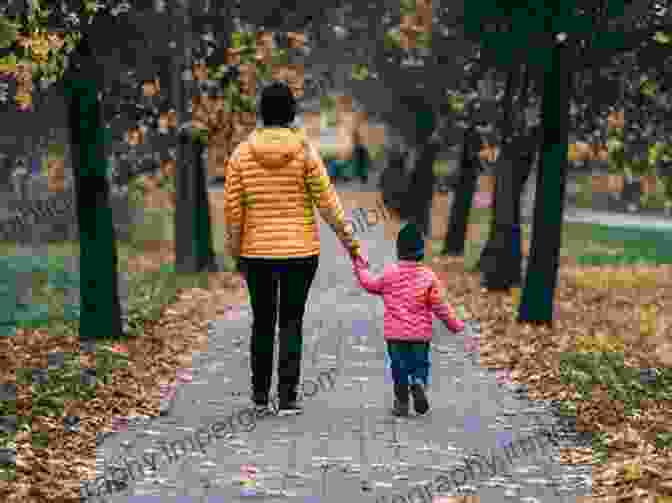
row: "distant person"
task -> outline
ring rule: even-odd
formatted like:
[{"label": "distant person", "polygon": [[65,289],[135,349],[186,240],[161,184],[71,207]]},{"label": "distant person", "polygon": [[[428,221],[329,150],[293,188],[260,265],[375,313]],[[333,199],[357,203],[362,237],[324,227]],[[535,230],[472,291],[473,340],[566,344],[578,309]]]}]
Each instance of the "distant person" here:
[{"label": "distant person", "polygon": [[32,168],[32,173],[30,173],[34,176],[39,176],[42,172],[42,160],[40,157],[36,156],[32,158],[31,166]]},{"label": "distant person", "polygon": [[29,170],[27,166],[26,160],[23,156],[17,159],[15,167],[13,171],[12,176],[14,187],[15,194],[21,199],[27,199],[27,188],[26,184],[29,176]]},{"label": "distant person", "polygon": [[363,183],[368,183],[368,175],[371,163],[371,160],[369,152],[367,148],[362,141],[361,133],[357,130],[354,135],[354,142],[352,160],[355,167],[355,171]]},{"label": "distant person", "polygon": [[296,102],[288,86],[277,81],[263,90],[259,106],[263,124],[234,150],[226,168],[225,205],[226,224],[231,256],[239,259],[240,269],[246,280],[251,300],[253,315],[251,346],[252,399],[260,417],[272,412],[269,406],[276,322],[279,326],[278,411],[280,415],[302,413],[297,394],[300,377],[302,349],[302,325],[308,293],[317,269],[320,250],[319,225],[312,206],[317,205],[321,215],[353,257],[358,254],[359,244],[354,238],[351,224],[346,223],[345,213],[319,154],[298,129],[290,125],[295,118]]},{"label": "distant person", "polygon": [[0,191],[7,192],[11,191],[12,169],[12,158],[4,154],[0,153]]},{"label": "distant person", "polygon": [[[444,290],[435,273],[420,262],[424,259],[424,239],[415,224],[401,220],[402,226],[397,238],[397,250],[398,262],[387,266],[380,277],[372,277],[368,270],[368,260],[362,256],[353,257],[353,266],[360,285],[370,293],[382,296],[385,305],[384,332],[394,385],[394,406],[391,412],[395,417],[407,417],[409,413],[410,395],[413,399],[413,408],[418,415],[428,414],[430,407],[426,392],[430,369],[430,345],[432,338],[432,314],[439,318],[451,332],[458,333],[465,329],[464,323],[455,317],[452,307],[444,299]],[[400,214],[391,207],[387,207],[391,214],[399,218]]]}]

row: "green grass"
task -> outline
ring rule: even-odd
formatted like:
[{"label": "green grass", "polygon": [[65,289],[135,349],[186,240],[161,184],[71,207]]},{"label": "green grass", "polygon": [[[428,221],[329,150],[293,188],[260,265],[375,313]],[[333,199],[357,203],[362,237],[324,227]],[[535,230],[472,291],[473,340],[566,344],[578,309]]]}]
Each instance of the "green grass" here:
[{"label": "green grass", "polygon": [[[576,206],[582,208],[592,209],[592,175],[580,175],[576,177],[579,190],[576,199]],[[659,183],[656,190],[649,194],[642,194],[640,201],[641,206],[646,209],[663,210],[665,206],[666,199],[663,185]]]},{"label": "green grass", "polygon": [[584,208],[588,209],[592,208],[592,196],[591,175],[581,175],[576,177],[576,182],[578,187],[578,191],[576,197],[576,206],[580,208]]},{"label": "green grass", "polygon": [[334,102],[333,106],[330,106],[323,108],[321,113],[327,117],[326,121],[327,127],[331,128],[336,127],[337,123],[335,104]]},{"label": "green grass", "polygon": [[141,249],[145,243],[159,240],[164,241],[174,241],[174,211],[165,209],[145,209],[142,221],[133,226],[130,239],[127,244],[132,248]]},{"label": "green grass", "polygon": [[[109,347],[114,344],[127,342],[130,338],[143,337],[145,322],[157,321],[162,307],[177,300],[177,290],[183,288],[208,288],[208,273],[177,275],[174,271],[174,264],[164,264],[158,271],[135,273],[129,273],[128,324],[128,333],[118,340],[97,339],[96,376],[97,381],[106,382],[113,370],[127,364],[125,357],[110,352]],[[69,257],[79,255],[79,242],[74,242],[49,243],[48,254],[42,261],[46,263],[41,272],[34,273],[31,303],[47,305],[50,319],[45,327],[51,335],[78,335],[78,319],[66,316],[66,293],[53,278],[63,278],[65,261]],[[85,386],[80,381],[79,356],[75,354],[66,355],[63,367],[48,372],[49,383],[35,385],[33,392],[33,416],[62,416],[64,399],[90,399],[95,397],[95,386]],[[118,242],[119,271],[127,271],[128,258],[142,252],[138,247],[144,242],[156,239],[172,239],[173,212],[162,210],[147,211],[142,223],[134,228],[135,234],[129,242]],[[16,401],[0,401],[0,416],[16,415]],[[223,231],[213,228],[213,237],[216,254],[224,254]],[[0,252],[4,257],[18,255],[15,242],[0,242]],[[0,435],[0,448],[15,448],[14,434],[4,434]],[[31,431],[31,417],[18,417],[18,431]],[[17,374],[17,383],[30,382],[32,369],[21,369]],[[13,467],[0,467],[0,479],[12,480],[14,471]],[[37,434],[33,436],[37,447],[43,439]],[[233,264],[230,259],[225,266],[227,270],[232,270]]]},{"label": "green grass", "polygon": [[[654,384],[640,381],[640,369],[625,366],[623,353],[595,353],[566,353],[561,356],[560,369],[561,381],[566,385],[574,385],[578,395],[577,400],[565,401],[564,405],[570,416],[574,416],[578,401],[590,400],[593,387],[601,384],[607,387],[611,400],[623,402],[626,416],[635,417],[640,411],[641,400],[661,401],[672,399],[672,369],[668,368],[656,369],[658,375]],[[608,458],[608,450],[604,433],[595,432],[593,440],[594,456],[596,463],[603,464]],[[662,450],[672,446],[672,434],[657,434],[656,447]]]},{"label": "green grass", "polygon": [[[174,241],[174,210],[160,209],[152,209],[145,212],[147,217],[143,219],[143,222],[133,228],[133,235],[128,246],[123,244],[119,246],[120,261],[129,256],[129,253],[137,253],[136,249],[142,248],[143,244],[158,240]],[[213,215],[211,214],[212,235],[214,252],[218,255],[226,255],[226,246],[224,229],[220,226],[216,226],[214,222]]]},{"label": "green grass", "polygon": [[[586,265],[610,265],[639,263],[656,264],[665,264],[672,263],[672,243],[665,233],[648,230],[636,230],[616,228],[584,223],[564,223],[563,228],[561,255],[575,257],[578,263]],[[492,213],[490,208],[473,208],[470,214],[470,224],[478,224],[481,230],[480,239],[465,246],[465,263],[468,269],[473,270],[487,239]],[[432,245],[433,256],[439,256],[443,244],[442,240],[435,240]],[[531,224],[522,224],[523,239],[531,240]]]},{"label": "green grass", "polygon": [[637,263],[658,264],[667,264],[672,263],[672,240],[667,232],[657,231],[650,229],[640,229],[609,227],[601,225],[577,224],[571,224],[572,227],[582,225],[582,232],[589,234],[591,241],[612,249],[621,253],[595,253],[588,250],[584,252],[577,252],[578,263],[596,265],[619,264],[629,265]]},{"label": "green grass", "polygon": [[325,163],[333,159],[337,159],[339,149],[338,145],[332,144],[320,144],[319,152]]},{"label": "green grass", "polygon": [[[672,368],[658,369],[658,380],[653,384],[641,383],[639,370],[624,366],[623,354],[591,353],[567,353],[561,359],[561,376],[563,383],[576,385],[579,395],[579,399],[565,401],[561,403],[562,415],[575,417],[579,400],[589,400],[591,391],[596,384],[608,385],[611,398],[624,403],[626,414],[632,416],[637,414],[642,400],[672,400]],[[563,226],[561,254],[576,257],[579,263],[595,265],[612,265],[645,261],[649,263],[671,263],[669,254],[672,247],[664,245],[664,235],[657,232],[614,228],[584,223],[568,223]],[[465,265],[473,270],[487,238],[492,213],[490,209],[473,209],[470,216],[470,222],[481,226],[480,239],[467,243],[465,247]],[[593,438],[593,455],[596,463],[603,463],[609,458],[605,435],[595,431]],[[659,450],[672,448],[672,434],[660,432],[655,441]],[[443,242],[439,240],[432,243],[434,254],[439,255]],[[523,225],[523,236],[529,238],[531,225]]]},{"label": "green grass", "polygon": [[[175,275],[174,264],[164,264],[158,272],[129,273],[129,317],[138,323],[149,313],[174,300],[172,296],[178,288],[190,287],[196,280],[202,281],[202,275],[191,276]],[[67,259],[80,254],[78,242],[49,243],[48,256],[42,259],[47,265],[34,273],[33,298],[34,304],[44,303],[49,306],[49,316],[58,319],[64,316],[64,305],[65,293],[63,289],[66,278],[65,263]],[[129,242],[117,241],[118,272],[126,272],[129,259],[141,253],[144,245],[156,240],[173,240],[174,232],[174,212],[165,210],[147,210],[142,222],[135,226]],[[216,254],[225,255],[224,231],[213,227],[213,245]],[[0,253],[5,257],[17,255],[16,243],[0,242]],[[73,330],[73,327],[57,323],[49,326],[50,330]],[[39,258],[17,256],[17,260],[24,262],[33,262]],[[227,268],[231,270],[233,265],[231,261],[225,261]],[[141,325],[132,325],[139,330]]]},{"label": "green grass", "polygon": [[439,177],[448,175],[450,170],[449,169],[449,161],[445,160],[435,161],[433,167],[434,174]]},{"label": "green grass", "polygon": [[372,161],[376,161],[383,156],[384,152],[384,145],[380,144],[382,145],[373,145],[369,147],[369,154],[371,158]]}]

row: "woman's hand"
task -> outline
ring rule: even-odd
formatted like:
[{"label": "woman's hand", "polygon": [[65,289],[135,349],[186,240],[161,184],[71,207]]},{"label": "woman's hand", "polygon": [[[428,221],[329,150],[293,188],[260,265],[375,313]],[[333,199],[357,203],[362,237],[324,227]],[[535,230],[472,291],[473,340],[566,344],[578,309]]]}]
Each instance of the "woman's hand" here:
[{"label": "woman's hand", "polygon": [[355,240],[351,245],[349,249],[350,254],[353,259],[361,256],[361,248],[359,242]]},{"label": "woman's hand", "polygon": [[360,254],[361,247],[359,241],[350,234],[342,238],[342,242],[343,246],[347,249],[352,259],[353,259]]}]

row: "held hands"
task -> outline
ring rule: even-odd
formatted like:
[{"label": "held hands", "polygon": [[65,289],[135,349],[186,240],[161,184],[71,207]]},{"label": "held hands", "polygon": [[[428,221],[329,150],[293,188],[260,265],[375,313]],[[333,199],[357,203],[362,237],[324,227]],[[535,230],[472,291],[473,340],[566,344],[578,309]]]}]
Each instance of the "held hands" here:
[{"label": "held hands", "polygon": [[354,260],[359,257],[362,257],[361,250],[359,242],[355,241],[349,249],[350,257]]},{"label": "held hands", "polygon": [[360,256],[361,252],[361,247],[359,241],[356,239],[348,236],[344,238],[342,242],[344,246],[348,251],[352,260],[354,260],[358,256]]},{"label": "held hands", "polygon": [[468,338],[472,337],[474,335],[472,326],[473,320],[464,320],[462,319],[464,315],[462,309],[460,309],[461,313],[458,314],[454,319],[444,320],[444,324],[449,331],[455,335],[462,335]]},{"label": "held hands", "polygon": [[351,223],[347,223],[345,229],[344,235],[341,235],[341,241],[343,245],[348,251],[352,259],[359,255],[360,251],[360,244],[358,240],[353,236],[353,231]]},{"label": "held hands", "polygon": [[360,254],[359,254],[353,257],[352,258],[353,262],[353,266],[356,268],[359,267],[363,268],[368,269],[369,265],[368,259],[362,255]]}]

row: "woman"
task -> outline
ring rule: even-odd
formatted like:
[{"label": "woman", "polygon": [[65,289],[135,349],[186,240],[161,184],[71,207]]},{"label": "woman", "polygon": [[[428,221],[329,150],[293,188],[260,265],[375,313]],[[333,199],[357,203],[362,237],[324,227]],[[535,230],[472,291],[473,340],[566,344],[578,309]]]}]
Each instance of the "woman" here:
[{"label": "woman", "polygon": [[299,130],[290,126],[296,115],[296,102],[287,84],[275,82],[263,90],[259,107],[263,124],[234,150],[226,168],[225,202],[226,222],[231,257],[238,257],[248,286],[253,314],[251,349],[252,397],[259,417],[269,414],[269,394],[271,384],[276,320],[279,325],[278,413],[282,415],[301,413],[303,408],[297,403],[297,389],[300,377],[302,346],[302,325],[308,293],[317,269],[320,249],[319,224],[314,214],[313,205],[317,205],[322,217],[330,226],[353,257],[358,254],[359,244],[353,237],[352,226],[346,223],[344,211],[320,156]]}]

